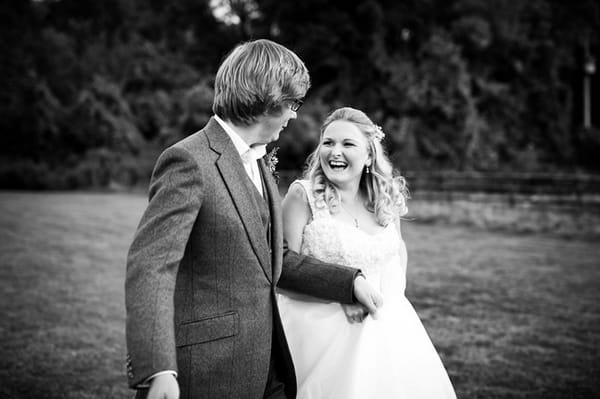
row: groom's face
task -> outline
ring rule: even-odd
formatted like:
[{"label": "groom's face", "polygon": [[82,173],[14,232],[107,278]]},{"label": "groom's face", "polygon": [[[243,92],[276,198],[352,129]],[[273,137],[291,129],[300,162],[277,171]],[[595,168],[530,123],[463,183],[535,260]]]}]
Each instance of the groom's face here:
[{"label": "groom's face", "polygon": [[292,111],[289,105],[286,103],[281,106],[280,110],[274,114],[268,115],[263,118],[261,122],[262,127],[259,139],[259,143],[266,144],[277,140],[281,131],[285,128],[291,119],[296,119],[297,115],[296,112]]}]

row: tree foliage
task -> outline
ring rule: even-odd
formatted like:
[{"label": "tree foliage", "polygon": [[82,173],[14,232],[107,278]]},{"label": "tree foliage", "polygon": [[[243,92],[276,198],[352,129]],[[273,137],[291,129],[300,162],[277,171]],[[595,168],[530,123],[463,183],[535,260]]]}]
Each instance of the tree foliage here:
[{"label": "tree foliage", "polygon": [[[596,162],[584,156],[585,148],[578,139],[582,129],[579,115],[574,115],[575,97],[581,94],[582,62],[580,53],[586,41],[594,50],[599,50],[600,7],[594,1],[583,1],[574,6],[559,1],[537,0],[518,4],[504,0],[480,1],[476,0],[372,1],[311,0],[296,4],[266,0],[259,2],[264,13],[263,23],[272,26],[262,31],[277,31],[276,38],[298,51],[306,61],[315,79],[313,94],[329,104],[340,102],[363,108],[377,117],[386,130],[393,135],[391,142],[396,160],[406,169],[429,167],[458,169],[493,170],[516,168],[598,168]],[[598,151],[597,137],[592,144]]]},{"label": "tree foliage", "polygon": [[[343,0],[306,0],[298,3],[273,0],[108,0],[104,1],[64,0],[10,1],[0,3],[0,49],[4,57],[0,66],[1,186],[72,187],[101,184],[120,179],[127,185],[146,178],[151,160],[162,148],[201,127],[211,115],[212,79],[221,59],[239,41],[266,36],[297,51],[310,69],[313,85],[298,120],[280,140],[281,167],[298,169],[316,142],[319,125],[327,113],[337,106],[348,105],[364,109],[386,132],[391,155],[401,169],[500,171],[515,170],[599,171],[600,130],[581,128],[583,66],[585,54],[600,54],[600,8],[594,0],[567,3],[557,0],[535,0],[517,3],[506,0]],[[56,176],[72,170],[105,170],[67,179],[24,178],[36,174]],[[600,86],[597,75],[592,78],[593,123],[598,124]]]}]

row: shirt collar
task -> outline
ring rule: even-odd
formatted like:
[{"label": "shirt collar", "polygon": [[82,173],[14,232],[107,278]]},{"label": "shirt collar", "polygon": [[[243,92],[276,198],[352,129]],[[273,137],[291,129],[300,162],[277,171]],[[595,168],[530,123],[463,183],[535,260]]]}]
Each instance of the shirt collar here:
[{"label": "shirt collar", "polygon": [[257,145],[250,147],[234,129],[234,128],[215,114],[213,117],[225,131],[228,135],[232,141],[236,149],[240,156],[244,159],[247,158],[243,155],[250,151],[250,157],[255,159],[259,159],[263,157],[266,153],[266,144]]}]

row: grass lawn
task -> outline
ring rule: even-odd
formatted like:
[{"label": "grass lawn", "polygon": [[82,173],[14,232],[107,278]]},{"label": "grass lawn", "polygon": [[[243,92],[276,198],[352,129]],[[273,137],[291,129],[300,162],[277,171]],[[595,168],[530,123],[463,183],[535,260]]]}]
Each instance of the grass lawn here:
[{"label": "grass lawn", "polygon": [[[407,293],[421,317],[442,357],[460,398],[595,398],[600,390],[600,245],[590,240],[527,234],[517,235],[462,226],[458,227],[406,222],[403,230],[409,253],[409,282]],[[132,396],[126,385],[124,366],[125,356],[123,286],[126,252],[146,201],[141,195],[74,193],[19,193],[3,192],[0,199],[0,398],[127,398]]]}]

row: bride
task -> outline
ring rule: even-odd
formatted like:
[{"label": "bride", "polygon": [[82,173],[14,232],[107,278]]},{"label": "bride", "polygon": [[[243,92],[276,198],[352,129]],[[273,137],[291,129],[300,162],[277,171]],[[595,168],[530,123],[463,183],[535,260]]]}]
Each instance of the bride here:
[{"label": "bride", "polygon": [[281,290],[279,301],[280,312],[296,370],[299,399],[425,398],[430,399],[456,398],[447,373],[424,327],[405,295],[407,254],[400,228],[400,217],[407,212],[406,204],[407,192],[403,177],[392,177],[392,165],[384,153],[381,143],[384,133],[362,111],[347,107],[338,109],[328,116],[321,129],[320,143],[310,158],[304,180],[297,180],[292,184],[284,201],[284,233],[290,249],[327,261],[360,268],[368,282],[379,289],[383,297],[383,306],[374,314],[369,314],[359,305],[340,305]]}]

